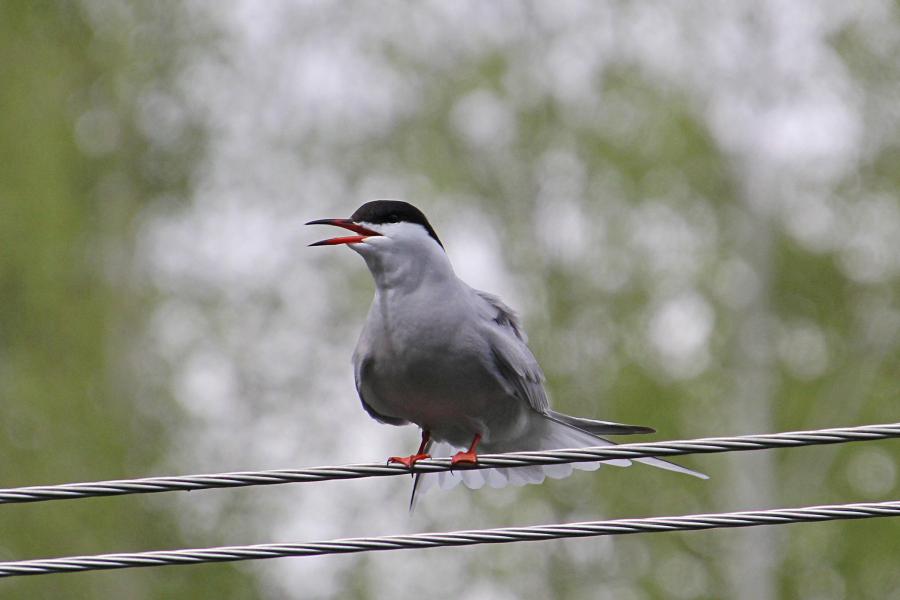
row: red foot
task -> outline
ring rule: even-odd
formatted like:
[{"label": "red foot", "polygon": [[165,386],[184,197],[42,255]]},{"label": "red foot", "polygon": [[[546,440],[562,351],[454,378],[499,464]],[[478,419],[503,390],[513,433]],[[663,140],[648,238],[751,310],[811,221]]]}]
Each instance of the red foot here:
[{"label": "red foot", "polygon": [[388,464],[395,463],[399,463],[411,469],[417,461],[431,458],[430,454],[419,453],[418,454],[412,455],[406,457],[392,456],[387,460]]},{"label": "red foot", "polygon": [[477,463],[477,455],[476,450],[481,438],[481,434],[476,434],[470,446],[467,451],[462,451],[455,454],[451,459],[451,465],[463,463],[473,464]]},{"label": "red foot", "polygon": [[464,452],[462,451],[455,454],[451,459],[451,465],[454,465],[462,463],[466,463],[473,464],[477,463],[477,454],[474,452]]}]

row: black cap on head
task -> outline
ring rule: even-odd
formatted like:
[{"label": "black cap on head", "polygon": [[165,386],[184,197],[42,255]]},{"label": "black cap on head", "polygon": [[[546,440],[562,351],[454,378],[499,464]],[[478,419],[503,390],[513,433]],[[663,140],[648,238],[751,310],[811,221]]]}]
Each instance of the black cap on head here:
[{"label": "black cap on head", "polygon": [[418,224],[425,228],[429,235],[443,248],[442,244],[426,217],[418,208],[404,201],[390,200],[378,200],[365,203],[354,212],[350,219],[357,223],[363,222],[375,224],[406,222]]}]

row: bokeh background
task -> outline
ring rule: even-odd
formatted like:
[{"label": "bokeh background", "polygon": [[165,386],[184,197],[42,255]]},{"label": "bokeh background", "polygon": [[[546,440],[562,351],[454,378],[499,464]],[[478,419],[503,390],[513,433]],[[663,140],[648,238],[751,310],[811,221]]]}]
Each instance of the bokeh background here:
[{"label": "bokeh background", "polygon": [[[384,197],[409,199],[429,214],[462,278],[503,298],[522,313],[557,407],[568,413],[655,426],[658,440],[898,421],[900,380],[900,7],[890,0],[723,2],[186,2],[0,1],[0,486],[370,461],[414,449],[418,432],[376,424],[359,408],[349,359],[373,289],[362,261],[349,250],[304,248],[324,233],[301,225],[312,218],[348,216],[363,201]],[[606,469],[526,488],[431,491],[410,516],[407,478],[0,507],[0,559],[281,541],[900,498],[896,442],[881,443],[685,458],[682,462],[713,476],[703,481],[646,468]],[[882,520],[721,531],[37,577],[0,581],[3,598],[611,598],[627,600],[714,598],[900,598],[900,521]]]}]

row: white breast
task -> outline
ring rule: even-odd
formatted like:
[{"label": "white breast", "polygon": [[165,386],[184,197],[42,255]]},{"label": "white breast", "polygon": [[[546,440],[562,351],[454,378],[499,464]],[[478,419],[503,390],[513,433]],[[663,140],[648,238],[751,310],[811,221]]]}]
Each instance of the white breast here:
[{"label": "white breast", "polygon": [[[472,290],[454,278],[443,285],[422,286],[411,292],[404,290],[378,290],[354,357],[360,375],[359,384],[364,401],[377,413],[410,421],[431,432],[434,438],[458,445],[467,445],[475,433],[480,433],[488,445],[492,436],[522,427],[526,405],[509,394],[498,379],[490,346],[482,330],[481,316],[472,308]],[[360,368],[364,362],[368,363],[365,369]]]}]

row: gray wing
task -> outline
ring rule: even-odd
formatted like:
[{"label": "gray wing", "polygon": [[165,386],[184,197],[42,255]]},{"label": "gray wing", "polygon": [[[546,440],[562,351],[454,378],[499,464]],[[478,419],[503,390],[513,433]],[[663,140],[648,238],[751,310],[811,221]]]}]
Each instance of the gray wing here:
[{"label": "gray wing", "polygon": [[364,381],[374,365],[374,360],[370,357],[363,357],[357,352],[353,356],[355,383],[356,388],[363,408],[372,418],[381,423],[395,425],[399,426],[408,424],[408,421],[401,418],[386,416],[376,412],[366,400],[366,395],[370,395],[374,393],[371,389],[367,389]]},{"label": "gray wing", "polygon": [[485,320],[492,357],[502,382],[509,390],[511,394],[528,403],[535,411],[547,415],[550,409],[549,401],[544,385],[545,377],[536,359],[527,345],[527,337],[515,312],[497,297],[491,294],[473,289],[480,314]]}]

